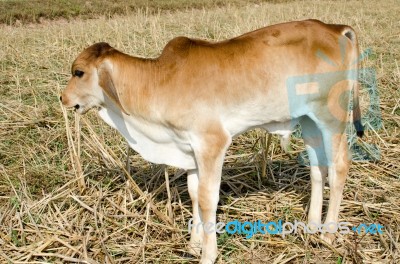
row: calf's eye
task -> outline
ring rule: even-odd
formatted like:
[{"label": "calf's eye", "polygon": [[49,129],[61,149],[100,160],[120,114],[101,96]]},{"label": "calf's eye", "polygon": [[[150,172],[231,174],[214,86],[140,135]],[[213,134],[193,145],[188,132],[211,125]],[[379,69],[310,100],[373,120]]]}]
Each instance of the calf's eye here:
[{"label": "calf's eye", "polygon": [[81,77],[84,75],[84,72],[79,70],[75,70],[74,72],[74,76],[76,76],[80,78]]}]

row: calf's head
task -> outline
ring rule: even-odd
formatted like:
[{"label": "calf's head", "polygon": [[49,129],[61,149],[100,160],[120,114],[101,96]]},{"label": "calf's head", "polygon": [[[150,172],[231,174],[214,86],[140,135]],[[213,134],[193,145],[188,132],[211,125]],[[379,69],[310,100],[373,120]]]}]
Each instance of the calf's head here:
[{"label": "calf's head", "polygon": [[113,64],[113,56],[119,52],[106,43],[102,42],[101,43],[97,43],[89,47],[79,54],[73,63],[71,70],[72,76],[69,81],[60,98],[60,99],[65,107],[74,107],[78,113],[82,114],[86,112],[90,109],[97,106],[105,106],[106,96],[117,105],[122,111],[126,113],[122,106],[112,78]]}]

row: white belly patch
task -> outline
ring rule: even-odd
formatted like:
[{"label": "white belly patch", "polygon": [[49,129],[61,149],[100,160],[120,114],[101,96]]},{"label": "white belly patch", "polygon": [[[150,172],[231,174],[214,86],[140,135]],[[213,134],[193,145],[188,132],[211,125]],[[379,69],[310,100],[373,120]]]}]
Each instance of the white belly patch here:
[{"label": "white belly patch", "polygon": [[188,141],[186,142],[182,141],[178,142],[175,138],[171,137],[172,132],[163,127],[146,123],[131,116],[123,115],[121,112],[117,113],[109,109],[103,108],[98,111],[99,116],[109,125],[115,129],[117,129],[127,141],[130,147],[136,151],[145,159],[153,163],[169,165],[185,169],[196,169],[196,164],[193,151]]}]

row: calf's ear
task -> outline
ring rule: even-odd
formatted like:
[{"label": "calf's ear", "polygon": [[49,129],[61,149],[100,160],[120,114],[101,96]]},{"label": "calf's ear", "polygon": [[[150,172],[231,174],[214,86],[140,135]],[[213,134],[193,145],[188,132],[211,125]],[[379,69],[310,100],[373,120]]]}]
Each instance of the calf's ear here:
[{"label": "calf's ear", "polygon": [[118,92],[115,86],[111,76],[110,71],[107,67],[108,66],[101,66],[98,71],[99,79],[99,85],[104,91],[107,96],[120,108],[122,112],[128,115],[129,115],[122,105],[121,101],[120,100]]}]

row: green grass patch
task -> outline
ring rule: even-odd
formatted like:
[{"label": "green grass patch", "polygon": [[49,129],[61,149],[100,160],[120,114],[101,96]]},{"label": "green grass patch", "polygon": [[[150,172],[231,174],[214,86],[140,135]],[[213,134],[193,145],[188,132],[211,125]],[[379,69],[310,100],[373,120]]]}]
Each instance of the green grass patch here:
[{"label": "green grass patch", "polygon": [[291,0],[266,0],[262,1],[250,0],[205,0],[201,1],[193,0],[155,0],[151,1],[147,0],[115,0],[111,1],[103,0],[84,1],[78,0],[37,0],[31,1],[15,0],[0,1],[0,10],[5,10],[0,13],[0,23],[9,24],[22,23],[22,24],[39,22],[43,19],[55,19],[60,18],[71,19],[77,17],[86,19],[93,18],[104,15],[111,16],[118,14],[129,14],[140,9],[145,9],[153,13],[162,10],[168,10],[172,11],[195,8],[198,9],[204,8],[206,9],[226,5],[245,5],[250,3],[269,2],[286,2]]}]

